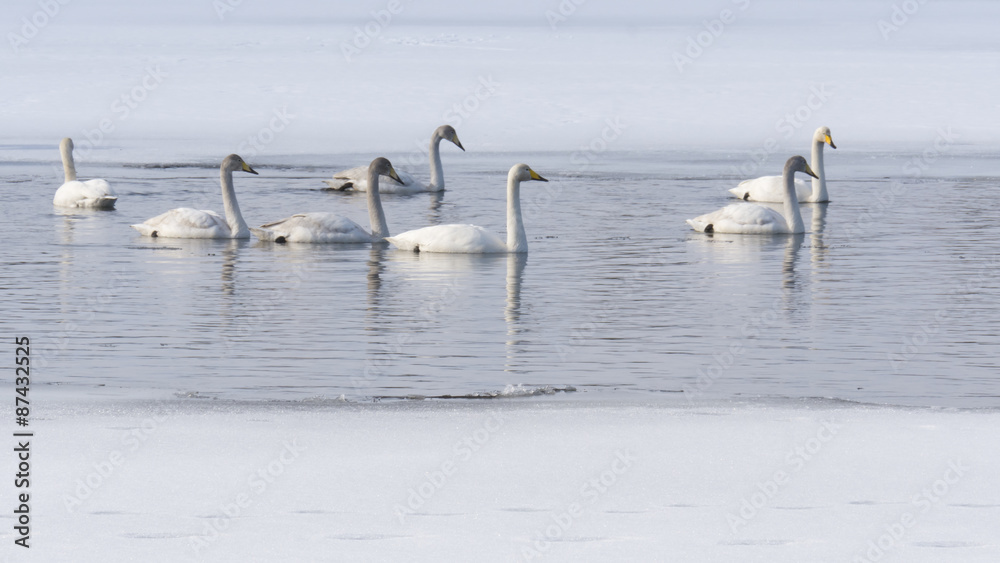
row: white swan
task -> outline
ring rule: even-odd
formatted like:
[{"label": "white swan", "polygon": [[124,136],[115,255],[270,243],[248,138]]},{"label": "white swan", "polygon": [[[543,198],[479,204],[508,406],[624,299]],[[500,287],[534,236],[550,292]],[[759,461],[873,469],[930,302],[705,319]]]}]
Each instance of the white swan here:
[{"label": "white swan", "polygon": [[[449,125],[442,125],[436,129],[432,135],[429,149],[431,184],[425,185],[419,182],[410,175],[403,172],[398,174],[400,184],[387,183],[381,187],[383,193],[408,194],[423,192],[436,192],[445,190],[445,184],[439,146],[442,140],[447,140],[464,150],[453,127]],[[333,180],[323,180],[331,189],[340,190],[351,188],[357,191],[366,191],[368,186],[367,175],[369,166],[362,166],[334,173]]]},{"label": "white swan", "polygon": [[114,209],[117,198],[105,179],[95,179],[84,181],[77,180],[77,176],[74,159],[72,153],[74,146],[71,138],[64,138],[59,145],[64,169],[65,183],[60,186],[54,195],[53,204],[60,207],[81,208]]},{"label": "white swan", "polygon": [[793,156],[786,162],[782,178],[785,190],[784,207],[784,214],[762,205],[749,203],[741,203],[733,204],[711,213],[687,220],[688,224],[697,231],[709,233],[760,234],[804,233],[804,226],[794,186],[794,172],[803,172],[815,178],[816,176],[802,156]]},{"label": "white swan", "polygon": [[372,161],[367,170],[367,183],[373,188],[367,191],[367,203],[371,228],[370,233],[352,220],[332,213],[320,212],[297,214],[281,220],[263,225],[259,228],[250,229],[260,240],[277,242],[322,243],[355,243],[378,242],[390,235],[379,195],[379,176],[384,175],[398,182],[399,177],[387,158],[379,157]]},{"label": "white swan", "polygon": [[253,174],[257,174],[239,155],[231,154],[224,159],[220,168],[220,176],[225,214],[225,219],[214,211],[200,210],[189,208],[176,208],[138,224],[130,226],[146,236],[170,238],[231,239],[250,238],[250,231],[240,212],[233,185],[233,172],[240,170]]},{"label": "white swan", "polygon": [[525,164],[517,164],[511,168],[508,175],[507,194],[507,242],[483,228],[475,225],[455,224],[431,226],[402,233],[385,239],[400,249],[422,252],[479,253],[527,252],[527,240],[523,224],[519,196],[520,182],[530,180],[547,181]]},{"label": "white swan", "polygon": [[[806,182],[796,179],[795,184],[798,201],[812,203],[829,201],[826,183],[823,155],[824,144],[829,144],[831,148],[836,149],[829,127],[820,127],[814,133],[811,157],[811,168],[818,176],[811,181],[811,188]],[[784,188],[782,176],[766,176],[741,182],[737,187],[729,190],[734,196],[748,201],[779,202],[784,201]]]}]

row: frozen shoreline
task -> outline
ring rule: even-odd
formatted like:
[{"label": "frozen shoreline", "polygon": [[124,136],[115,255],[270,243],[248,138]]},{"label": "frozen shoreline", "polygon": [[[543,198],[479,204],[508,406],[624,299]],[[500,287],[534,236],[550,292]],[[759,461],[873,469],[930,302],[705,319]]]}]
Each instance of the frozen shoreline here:
[{"label": "frozen shoreline", "polygon": [[637,401],[556,401],[544,400],[439,401],[363,404],[334,401],[246,403],[193,400],[87,403],[51,401],[36,404],[33,550],[36,560],[96,560],[101,553],[152,561],[211,560],[358,560],[380,558],[524,560],[636,559],[659,553],[680,560],[867,560],[871,544],[906,561],[990,561],[1000,553],[993,529],[1000,515],[1000,495],[994,485],[1000,459],[984,446],[1000,439],[1000,413],[995,410],[896,408],[826,401],[746,401],[685,406]]}]

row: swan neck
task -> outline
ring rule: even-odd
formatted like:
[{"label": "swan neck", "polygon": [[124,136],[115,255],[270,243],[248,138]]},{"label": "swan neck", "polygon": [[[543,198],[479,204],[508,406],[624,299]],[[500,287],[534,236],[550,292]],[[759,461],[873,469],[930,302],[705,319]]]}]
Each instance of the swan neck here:
[{"label": "swan neck", "polygon": [[248,226],[242,216],[235,194],[232,171],[223,169],[221,172],[221,182],[225,216],[230,229],[232,238],[245,238],[249,237],[250,233]]},{"label": "swan neck", "polygon": [[442,137],[435,133],[431,139],[429,147],[430,171],[431,176],[430,183],[430,187],[439,190],[443,190],[445,185],[444,181],[443,168],[440,155],[440,145]]},{"label": "swan neck", "polygon": [[790,233],[800,233],[804,232],[804,224],[802,218],[798,201],[798,197],[794,182],[794,172],[786,167],[783,173],[783,179],[785,191],[784,204],[784,215]]},{"label": "swan neck", "polygon": [[508,175],[507,198],[507,243],[508,251],[513,252],[527,252],[527,240],[523,223],[519,195],[520,183],[513,171]]},{"label": "swan neck", "polygon": [[810,201],[815,202],[824,202],[828,200],[824,166],[824,146],[825,142],[821,140],[817,140],[813,143],[810,166],[819,178],[812,178],[812,191]]},{"label": "swan neck", "polygon": [[77,181],[77,175],[71,145],[67,143],[62,143],[60,149],[64,171],[65,182]]},{"label": "swan neck", "polygon": [[379,190],[379,175],[375,172],[374,168],[369,168],[367,180],[368,185],[367,196],[367,205],[369,213],[370,225],[373,238],[379,239],[383,239],[389,236],[389,231],[381,202]]}]

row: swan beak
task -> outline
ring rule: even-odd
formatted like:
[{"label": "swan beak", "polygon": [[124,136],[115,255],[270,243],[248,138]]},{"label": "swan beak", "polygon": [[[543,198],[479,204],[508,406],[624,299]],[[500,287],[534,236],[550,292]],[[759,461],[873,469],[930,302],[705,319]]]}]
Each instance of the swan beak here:
[{"label": "swan beak", "polygon": [[402,185],[404,184],[394,169],[390,164],[389,172],[388,176],[399,184]]},{"label": "swan beak", "polygon": [[835,149],[837,148],[832,139],[830,135],[826,135],[825,138],[825,142],[829,144],[831,148]]},{"label": "swan beak", "polygon": [[449,140],[454,143],[457,147],[464,151],[466,151],[465,150],[458,137],[457,134],[450,139]]},{"label": "swan beak", "polygon": [[818,176],[816,175],[808,164],[806,164],[804,169],[803,172],[812,177],[818,179]]},{"label": "swan beak", "polygon": [[259,174],[249,166],[247,163],[243,162],[242,166],[242,170],[249,173],[256,175]]},{"label": "swan beak", "polygon": [[535,180],[539,181],[548,182],[548,180],[542,177],[533,170],[529,168],[528,170],[531,180]]}]

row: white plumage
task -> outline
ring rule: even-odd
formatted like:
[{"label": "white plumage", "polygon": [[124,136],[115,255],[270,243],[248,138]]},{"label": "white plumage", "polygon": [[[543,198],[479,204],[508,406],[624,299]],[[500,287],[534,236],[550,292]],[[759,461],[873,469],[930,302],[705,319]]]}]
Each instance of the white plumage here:
[{"label": "white plumage", "polygon": [[294,215],[281,220],[263,225],[259,228],[251,228],[252,233],[262,240],[268,241],[310,243],[365,243],[374,241],[372,235],[357,223],[345,217],[326,212],[314,212]]},{"label": "white plumage", "polygon": [[405,232],[386,239],[401,250],[428,252],[474,253],[504,253],[509,251],[506,243],[496,235],[479,226],[468,224],[450,224],[444,225],[431,226]]},{"label": "white plumage", "polygon": [[[398,183],[384,181],[380,188],[382,193],[401,194],[410,194],[422,192],[432,192],[443,191],[445,187],[443,168],[440,155],[440,140],[448,140],[464,151],[463,147],[453,127],[449,125],[442,125],[436,129],[432,135],[429,148],[430,168],[430,182],[426,184],[419,181],[411,175],[404,172],[397,173]],[[335,173],[332,180],[324,180],[330,189],[339,190],[352,189],[356,191],[368,191],[368,166],[360,166]]]},{"label": "white plumage", "polygon": [[479,226],[464,224],[455,224],[432,226],[405,232],[385,239],[400,249],[422,252],[463,253],[484,253],[527,252],[527,241],[522,218],[519,195],[520,182],[530,180],[547,181],[525,164],[517,164],[511,168],[508,175],[507,194],[507,241],[505,242],[496,235]]},{"label": "white plumage", "polygon": [[64,138],[59,145],[64,169],[65,181],[57,190],[53,199],[53,204],[58,207],[79,208],[114,209],[117,197],[106,180],[102,179],[95,179],[84,181],[77,180],[74,158],[72,154],[74,147],[71,138]]},{"label": "white plumage", "polygon": [[231,238],[249,238],[250,232],[241,214],[235,195],[232,177],[233,171],[240,170],[257,175],[255,171],[237,155],[231,154],[224,159],[220,168],[220,182],[222,189],[226,218],[213,211],[188,208],[176,208],[138,224],[130,226],[146,236],[170,238],[199,238],[208,239]]},{"label": "white plumage", "polygon": [[804,227],[793,181],[795,172],[803,172],[815,177],[815,175],[802,156],[793,156],[786,163],[783,175],[785,194],[783,214],[763,205],[748,203],[739,203],[730,205],[716,211],[686,221],[695,231],[713,233],[758,234],[804,233]]},{"label": "white plumage", "polygon": [[384,175],[395,182],[399,177],[387,159],[380,157],[373,160],[366,170],[368,181],[373,187],[367,194],[369,215],[372,232],[367,231],[357,223],[345,217],[325,212],[316,212],[299,214],[251,229],[254,235],[263,241],[307,243],[354,243],[377,242],[388,236],[389,232],[379,194],[381,190],[380,176]]},{"label": "white plumage", "polygon": [[[814,133],[811,156],[811,168],[817,176],[809,183],[796,179],[794,182],[797,201],[814,203],[829,201],[826,181],[823,150],[825,144],[829,144],[832,148],[836,149],[829,127],[820,127]],[[781,175],[776,176],[766,176],[740,182],[738,186],[729,190],[736,197],[749,201],[774,202],[783,202],[785,197],[785,187]]]}]

